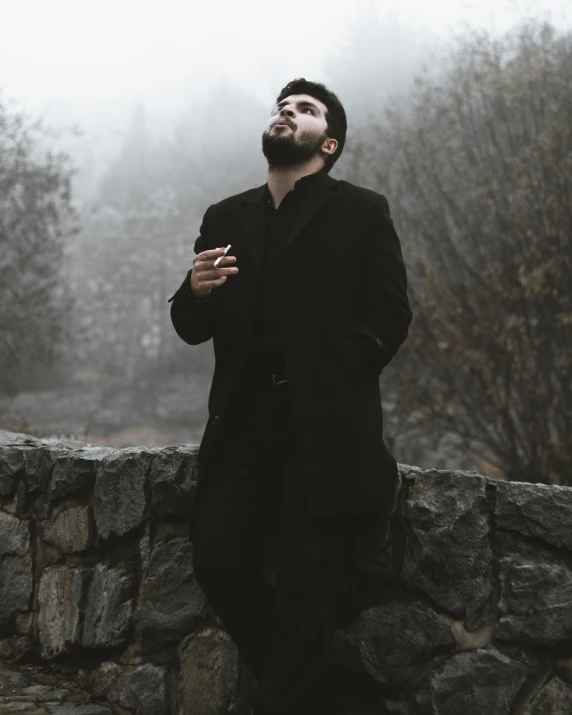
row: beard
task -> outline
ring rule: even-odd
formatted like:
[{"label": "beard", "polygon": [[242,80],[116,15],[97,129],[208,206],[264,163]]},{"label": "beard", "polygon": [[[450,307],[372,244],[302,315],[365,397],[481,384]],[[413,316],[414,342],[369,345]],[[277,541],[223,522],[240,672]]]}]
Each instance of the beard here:
[{"label": "beard", "polygon": [[264,131],[262,138],[262,151],[268,162],[269,168],[292,166],[303,164],[312,159],[318,152],[323,143],[327,137],[326,131],[319,137],[307,134],[300,135],[299,139],[296,139],[293,131],[286,136],[279,134],[273,135]]}]

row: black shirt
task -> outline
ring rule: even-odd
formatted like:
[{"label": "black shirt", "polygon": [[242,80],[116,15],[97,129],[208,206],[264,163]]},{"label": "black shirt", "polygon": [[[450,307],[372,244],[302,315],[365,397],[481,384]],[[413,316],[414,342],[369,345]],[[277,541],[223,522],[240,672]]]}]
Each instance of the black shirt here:
[{"label": "black shirt", "polygon": [[286,376],[286,369],[280,306],[280,268],[288,240],[305,194],[310,188],[315,180],[317,174],[309,174],[296,182],[294,188],[285,195],[278,207],[274,208],[272,199],[267,183],[265,187],[266,234],[265,251],[262,263],[261,282],[259,288],[258,311],[254,319],[254,331],[251,351],[248,362],[252,365],[260,365],[261,369],[266,369],[280,376]]}]

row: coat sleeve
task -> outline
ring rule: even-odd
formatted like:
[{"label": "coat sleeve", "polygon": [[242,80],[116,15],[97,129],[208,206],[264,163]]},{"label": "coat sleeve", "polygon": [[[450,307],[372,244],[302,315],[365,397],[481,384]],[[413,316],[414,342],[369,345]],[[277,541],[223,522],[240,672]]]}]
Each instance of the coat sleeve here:
[{"label": "coat sleeve", "polygon": [[412,315],[407,294],[407,277],[399,239],[390,216],[389,206],[386,197],[379,194],[370,222],[369,231],[365,241],[362,270],[364,304],[361,318],[354,326],[352,333],[361,336],[366,343],[369,341],[369,350],[378,373],[389,363],[407,337]]},{"label": "coat sleeve", "polygon": [[[210,293],[206,299],[198,300],[190,290],[190,282],[193,268],[188,271],[179,289],[168,300],[171,304],[170,314],[173,325],[180,338],[188,344],[195,345],[208,341],[213,336],[214,316],[213,304]],[[205,213],[202,222],[199,236],[194,243],[194,253],[198,254],[210,248],[208,231],[209,215],[211,207]]]}]

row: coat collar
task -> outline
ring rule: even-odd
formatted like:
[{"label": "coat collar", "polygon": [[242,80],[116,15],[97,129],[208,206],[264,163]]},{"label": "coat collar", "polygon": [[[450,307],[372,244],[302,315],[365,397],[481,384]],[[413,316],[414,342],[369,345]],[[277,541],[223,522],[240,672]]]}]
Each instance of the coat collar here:
[{"label": "coat collar", "polygon": [[[239,220],[245,239],[245,244],[256,268],[260,273],[262,261],[266,228],[265,217],[265,204],[267,192],[267,183],[246,193],[242,197],[243,204],[239,216]],[[334,190],[339,182],[323,171],[301,178],[296,184],[296,189],[300,183],[304,189],[304,194],[298,214],[287,242],[287,249],[316,214],[334,194]]]}]

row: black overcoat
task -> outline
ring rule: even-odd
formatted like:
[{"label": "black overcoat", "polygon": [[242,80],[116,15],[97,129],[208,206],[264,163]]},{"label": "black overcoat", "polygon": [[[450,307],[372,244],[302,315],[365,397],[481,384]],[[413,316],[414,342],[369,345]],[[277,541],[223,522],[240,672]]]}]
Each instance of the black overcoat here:
[{"label": "black overcoat", "polygon": [[[309,515],[326,515],[388,512],[397,485],[397,466],[383,439],[383,420],[379,376],[407,336],[412,316],[407,296],[407,278],[400,245],[385,196],[323,173],[307,187],[284,254],[280,275],[281,319],[294,416],[297,448],[290,478],[297,480]],[[208,403],[209,417],[199,449],[196,503],[208,474],[209,457],[216,448],[229,398],[237,382],[249,348],[258,293],[265,232],[265,185],[212,204],[205,213],[194,249],[196,253],[230,244],[239,272],[214,289],[204,305],[187,293],[191,270],[171,299],[171,318],[178,336],[192,346],[213,339],[215,367]]]}]

